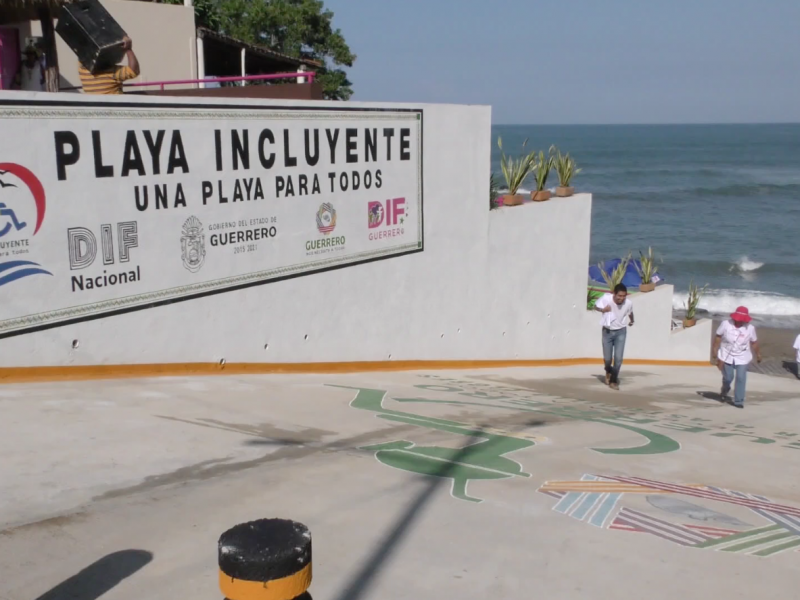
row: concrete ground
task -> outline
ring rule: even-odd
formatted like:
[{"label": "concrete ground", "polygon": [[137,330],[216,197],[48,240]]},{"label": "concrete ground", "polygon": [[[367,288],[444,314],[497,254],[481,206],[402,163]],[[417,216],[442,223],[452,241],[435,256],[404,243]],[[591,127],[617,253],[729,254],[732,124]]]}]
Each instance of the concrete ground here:
[{"label": "concrete ground", "polygon": [[747,407],[741,411],[718,401],[719,375],[714,368],[627,367],[619,393],[604,387],[597,367],[584,367],[348,375],[175,378],[0,386],[0,597],[4,600],[128,600],[219,599],[215,547],[220,533],[239,522],[265,517],[291,518],[305,523],[313,532],[313,596],[318,600],[538,597],[612,599],[791,597],[800,567],[800,410],[800,381],[750,374]]}]

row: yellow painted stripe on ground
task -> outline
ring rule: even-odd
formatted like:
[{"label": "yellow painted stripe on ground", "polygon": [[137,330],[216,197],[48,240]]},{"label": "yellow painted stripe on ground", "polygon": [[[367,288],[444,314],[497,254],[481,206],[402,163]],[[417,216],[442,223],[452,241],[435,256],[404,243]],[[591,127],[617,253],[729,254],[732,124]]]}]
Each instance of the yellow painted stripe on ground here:
[{"label": "yellow painted stripe on ground", "polygon": [[594,487],[575,485],[559,485],[553,486],[548,485],[540,487],[540,491],[580,492],[613,493],[639,493],[646,494],[661,493],[657,489],[634,486],[625,487],[621,486],[592,486]]},{"label": "yellow painted stripe on ground", "polygon": [[[531,360],[453,360],[435,361],[419,360],[296,363],[227,363],[223,365],[216,363],[179,363],[30,367],[12,367],[0,368],[0,383],[6,383],[131,378],[173,376],[197,376],[255,374],[304,374],[382,372],[425,370],[458,370],[526,367],[555,367],[585,365],[602,365],[602,359],[575,358],[571,359]],[[626,364],[660,366],[711,367],[710,361],[670,361],[635,359],[626,359]]]},{"label": "yellow painted stripe on ground", "polygon": [[224,597],[229,600],[292,600],[300,596],[309,588],[312,578],[312,567],[310,562],[306,567],[296,573],[286,577],[265,582],[256,582],[232,578],[219,570],[219,587]]},{"label": "yellow painted stripe on ground", "polygon": [[[650,494],[654,493],[663,494],[667,494],[674,493],[665,490],[632,484],[610,482],[594,481],[561,481],[557,482],[547,482],[539,488],[542,491],[585,492],[626,493],[637,493]],[[698,488],[706,487],[698,484],[690,484],[685,487]]]}]

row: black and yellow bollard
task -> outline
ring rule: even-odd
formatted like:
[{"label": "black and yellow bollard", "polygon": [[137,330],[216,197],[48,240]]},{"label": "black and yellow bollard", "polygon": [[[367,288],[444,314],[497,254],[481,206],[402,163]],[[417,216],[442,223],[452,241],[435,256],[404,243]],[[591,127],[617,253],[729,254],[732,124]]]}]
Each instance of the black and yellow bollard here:
[{"label": "black and yellow bollard", "polygon": [[278,519],[264,519],[238,525],[223,533],[218,542],[219,587],[227,600],[294,600],[305,595],[312,580],[312,568],[311,535],[306,525],[288,520]]}]

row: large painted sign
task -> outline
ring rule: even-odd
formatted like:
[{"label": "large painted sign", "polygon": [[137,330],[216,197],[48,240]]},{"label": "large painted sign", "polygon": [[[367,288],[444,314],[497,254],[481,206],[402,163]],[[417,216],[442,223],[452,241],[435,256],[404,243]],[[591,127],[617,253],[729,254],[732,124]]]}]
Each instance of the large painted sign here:
[{"label": "large painted sign", "polygon": [[19,102],[0,100],[0,338],[41,329],[397,256],[423,251],[422,156],[423,110],[213,105],[68,102]]}]

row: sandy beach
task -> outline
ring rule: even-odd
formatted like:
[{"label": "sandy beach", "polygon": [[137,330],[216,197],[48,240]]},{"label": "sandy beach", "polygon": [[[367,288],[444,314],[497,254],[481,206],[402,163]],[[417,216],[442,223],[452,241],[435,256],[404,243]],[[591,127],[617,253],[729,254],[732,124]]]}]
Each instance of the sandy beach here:
[{"label": "sandy beach", "polygon": [[757,328],[757,332],[762,352],[763,359],[781,359],[789,361],[796,361],[796,354],[793,348],[794,341],[800,331],[789,329],[763,328]]}]

